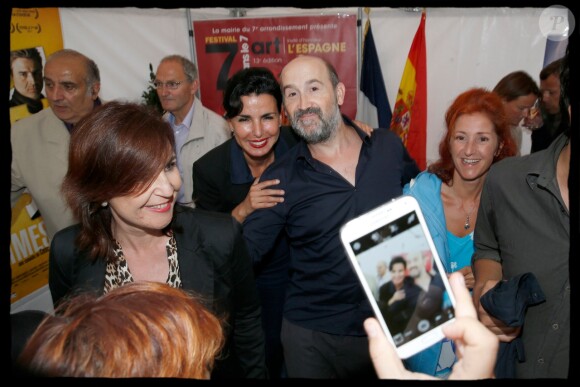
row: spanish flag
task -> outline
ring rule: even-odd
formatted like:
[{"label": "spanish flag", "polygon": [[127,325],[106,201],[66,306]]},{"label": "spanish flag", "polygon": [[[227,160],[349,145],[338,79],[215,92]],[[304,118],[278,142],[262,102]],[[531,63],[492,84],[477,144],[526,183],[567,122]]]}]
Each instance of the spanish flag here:
[{"label": "spanish flag", "polygon": [[421,170],[426,169],[426,128],[427,106],[426,59],[425,25],[426,15],[425,10],[423,10],[420,23],[412,43],[408,56],[398,91],[390,127],[402,140],[412,158],[414,159]]}]

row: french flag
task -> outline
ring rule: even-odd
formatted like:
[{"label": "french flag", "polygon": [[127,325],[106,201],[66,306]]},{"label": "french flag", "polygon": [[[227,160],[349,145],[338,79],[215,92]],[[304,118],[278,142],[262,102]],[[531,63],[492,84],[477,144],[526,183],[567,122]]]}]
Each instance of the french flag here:
[{"label": "french flag", "polygon": [[370,20],[367,20],[364,42],[359,97],[356,119],[365,123],[374,128],[389,128],[392,116],[391,109],[387,95],[380,64],[375,45],[370,24]]}]

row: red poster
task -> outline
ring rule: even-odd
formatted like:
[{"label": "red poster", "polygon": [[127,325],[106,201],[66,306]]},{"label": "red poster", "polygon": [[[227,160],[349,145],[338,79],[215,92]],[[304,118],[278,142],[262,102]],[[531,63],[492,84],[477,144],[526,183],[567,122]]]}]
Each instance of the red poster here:
[{"label": "red poster", "polygon": [[301,54],[310,54],[323,57],[333,64],[337,71],[340,79],[346,85],[346,99],[340,111],[351,118],[355,118],[357,101],[357,40],[356,15],[342,15],[260,18],[246,18],[222,20],[206,20],[193,22],[198,70],[200,75],[200,96],[204,105],[220,114],[224,112],[221,105],[223,89],[228,78],[241,68],[262,66],[268,68],[277,76],[288,61]]}]

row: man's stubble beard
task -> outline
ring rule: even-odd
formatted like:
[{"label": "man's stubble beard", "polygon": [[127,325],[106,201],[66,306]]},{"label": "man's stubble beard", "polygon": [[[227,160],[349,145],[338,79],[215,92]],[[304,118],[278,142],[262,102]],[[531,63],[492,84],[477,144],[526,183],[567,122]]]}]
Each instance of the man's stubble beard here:
[{"label": "man's stubble beard", "polygon": [[[338,105],[334,105],[333,109],[328,116],[324,116],[322,110],[317,107],[310,107],[306,109],[298,109],[290,119],[292,127],[298,136],[305,140],[309,144],[318,144],[329,140],[337,131],[342,118]],[[311,125],[306,126],[315,126],[314,130],[308,130],[299,119],[306,114],[316,114],[319,118],[320,122],[307,122]]]}]

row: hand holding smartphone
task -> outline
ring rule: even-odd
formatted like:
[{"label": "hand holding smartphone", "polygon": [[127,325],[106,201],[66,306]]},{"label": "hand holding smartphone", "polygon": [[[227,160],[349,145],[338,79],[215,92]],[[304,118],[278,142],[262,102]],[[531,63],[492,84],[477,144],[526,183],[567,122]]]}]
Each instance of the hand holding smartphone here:
[{"label": "hand holding smartphone", "polygon": [[[382,328],[401,358],[407,358],[423,350],[444,338],[442,326],[454,321],[455,315],[454,307],[455,303],[448,281],[417,201],[412,196],[401,196],[362,215],[346,223],[341,229],[340,235],[348,256]],[[375,281],[377,264],[381,261],[385,261],[388,267],[389,280],[383,283]]]}]

